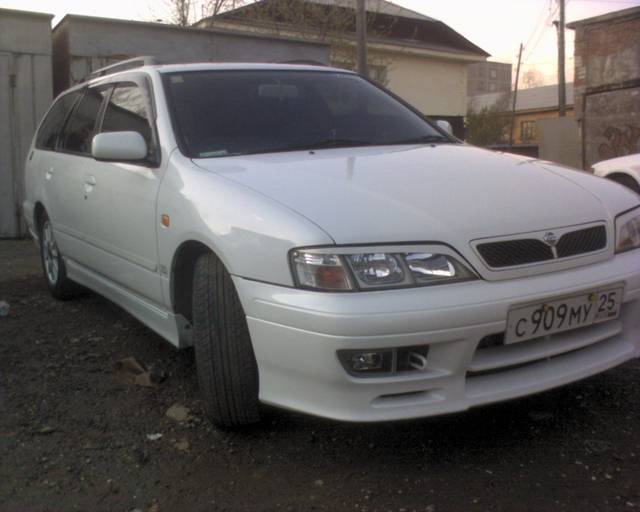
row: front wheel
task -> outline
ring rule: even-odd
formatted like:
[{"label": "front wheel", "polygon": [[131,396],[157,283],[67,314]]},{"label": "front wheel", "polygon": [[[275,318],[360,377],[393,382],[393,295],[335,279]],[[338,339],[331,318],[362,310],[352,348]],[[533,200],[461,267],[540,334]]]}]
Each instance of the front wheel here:
[{"label": "front wheel", "polygon": [[44,274],[50,292],[54,298],[61,300],[66,300],[72,297],[76,289],[74,283],[67,277],[66,266],[57,246],[52,225],[46,213],[44,213],[40,227],[40,251]]},{"label": "front wheel", "polygon": [[201,256],[196,263],[193,286],[193,331],[199,387],[203,397],[205,410],[209,418],[218,425],[225,427],[241,427],[260,420],[258,395],[259,389],[258,371],[245,314],[237,294],[233,281],[221,261],[213,254],[209,253]]}]

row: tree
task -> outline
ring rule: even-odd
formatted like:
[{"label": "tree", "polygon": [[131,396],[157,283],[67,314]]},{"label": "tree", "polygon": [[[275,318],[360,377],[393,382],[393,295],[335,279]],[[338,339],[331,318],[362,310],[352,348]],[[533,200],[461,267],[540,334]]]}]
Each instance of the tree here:
[{"label": "tree", "polygon": [[182,26],[187,26],[191,24],[193,5],[192,0],[171,0],[169,4],[171,19],[172,23]]},{"label": "tree", "polygon": [[196,22],[199,18],[207,18],[216,16],[226,11],[235,9],[249,3],[249,0],[165,0],[167,9],[169,12],[169,17],[170,23],[182,26],[189,26]]},{"label": "tree", "polygon": [[470,144],[485,147],[506,143],[507,139],[507,133],[510,122],[509,113],[509,107],[510,93],[506,93],[501,96],[497,102],[490,106],[485,106],[478,110],[472,105],[467,114],[466,121],[466,139]]},{"label": "tree", "polygon": [[233,10],[249,3],[249,0],[206,0],[201,2],[201,18],[208,18],[219,15],[224,12]]},{"label": "tree", "polygon": [[529,88],[542,86],[544,83],[544,78],[542,74],[536,67],[531,67],[523,74],[522,78],[523,88]]}]

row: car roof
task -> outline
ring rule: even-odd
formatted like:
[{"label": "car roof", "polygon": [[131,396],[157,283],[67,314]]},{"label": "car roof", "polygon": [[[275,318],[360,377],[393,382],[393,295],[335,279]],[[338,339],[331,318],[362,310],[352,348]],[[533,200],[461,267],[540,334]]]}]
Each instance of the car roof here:
[{"label": "car roof", "polygon": [[189,64],[169,64],[146,66],[145,67],[152,68],[161,73],[169,73],[199,71],[232,71],[245,70],[252,71],[256,70],[265,71],[309,71],[330,72],[353,73],[352,71],[320,65],[304,64],[290,64],[260,63],[191,63]]},{"label": "car roof", "polygon": [[356,75],[356,73],[347,69],[337,68],[322,65],[302,64],[272,63],[230,63],[195,63],[173,64],[155,64],[145,65],[111,73],[96,77],[86,79],[63,91],[58,95],[61,96],[89,85],[96,85],[102,82],[109,81],[121,75],[143,72],[175,73],[200,71],[299,71],[343,73]]}]

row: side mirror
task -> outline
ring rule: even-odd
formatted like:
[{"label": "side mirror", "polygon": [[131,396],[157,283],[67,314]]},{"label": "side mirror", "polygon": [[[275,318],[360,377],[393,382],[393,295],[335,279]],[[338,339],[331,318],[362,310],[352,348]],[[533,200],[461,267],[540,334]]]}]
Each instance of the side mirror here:
[{"label": "side mirror", "polygon": [[446,132],[450,135],[453,135],[453,130],[451,125],[448,121],[444,120],[437,120],[436,123],[439,128]]},{"label": "side mirror", "polygon": [[94,136],[92,142],[92,155],[96,160],[115,161],[131,161],[142,160],[146,158],[148,154],[148,150],[147,145],[144,139],[138,132],[130,131],[123,131],[121,132],[113,132],[101,133]]}]

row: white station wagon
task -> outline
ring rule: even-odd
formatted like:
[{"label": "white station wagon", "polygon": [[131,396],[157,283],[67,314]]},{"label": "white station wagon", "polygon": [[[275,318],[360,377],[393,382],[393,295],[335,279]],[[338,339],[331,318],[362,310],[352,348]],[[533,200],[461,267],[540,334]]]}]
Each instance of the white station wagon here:
[{"label": "white station wagon", "polygon": [[336,420],[366,422],[431,416],[536,393],[601,372],[640,355],[640,197],[620,185],[547,162],[483,150],[460,142],[396,97],[350,71],[312,66],[245,64],[156,65],[140,60],[105,69],[58,97],[40,125],[27,158],[25,213],[32,235],[40,244],[45,277],[54,298],[69,298],[76,282],[108,297],[177,347],[195,346],[198,377],[206,413],[219,425],[236,426],[258,421],[261,402]]}]

